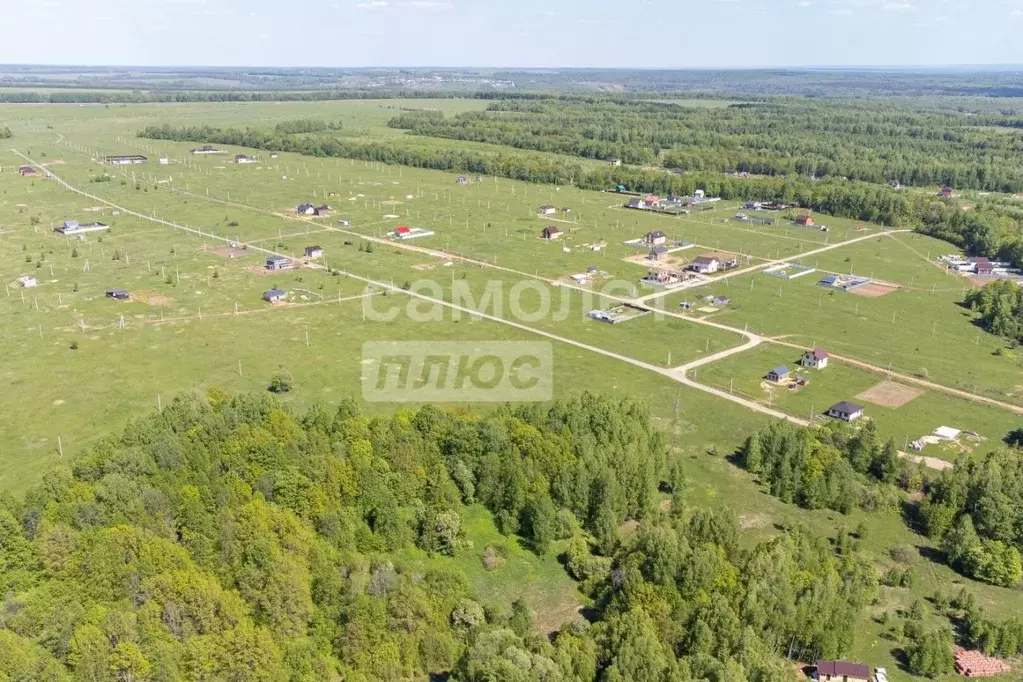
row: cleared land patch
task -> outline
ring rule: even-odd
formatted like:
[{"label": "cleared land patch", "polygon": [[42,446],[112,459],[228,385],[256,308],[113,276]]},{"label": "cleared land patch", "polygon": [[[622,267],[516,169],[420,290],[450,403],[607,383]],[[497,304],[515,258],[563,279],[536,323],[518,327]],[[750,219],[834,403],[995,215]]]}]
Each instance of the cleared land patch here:
[{"label": "cleared land patch", "polygon": [[858,394],[856,398],[887,408],[896,409],[905,405],[921,395],[924,391],[891,381],[886,380]]},{"label": "cleared land patch", "polygon": [[849,292],[855,295],[870,298],[877,298],[885,296],[898,290],[901,287],[886,283],[873,281],[865,285],[851,289]]}]

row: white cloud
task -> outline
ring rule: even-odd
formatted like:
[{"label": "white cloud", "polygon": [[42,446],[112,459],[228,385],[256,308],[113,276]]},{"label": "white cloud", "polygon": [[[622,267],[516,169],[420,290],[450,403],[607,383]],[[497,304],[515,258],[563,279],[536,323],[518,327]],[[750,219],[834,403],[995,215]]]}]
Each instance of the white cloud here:
[{"label": "white cloud", "polygon": [[1023,17],[1023,9],[1014,9],[1011,13],[1010,11],[1010,16],[1014,17],[1015,18]]},{"label": "white cloud", "polygon": [[812,0],[801,0],[796,4],[800,7],[810,7],[814,4]]},{"label": "white cloud", "polygon": [[836,9],[831,11],[830,14],[833,16],[850,16],[854,13],[851,9],[847,8]]},{"label": "white cloud", "polygon": [[390,4],[385,0],[371,0],[357,3],[355,8],[366,9],[378,9],[387,7]]},{"label": "white cloud", "polygon": [[883,2],[881,6],[882,10],[892,12],[902,12],[911,11],[916,9],[915,5],[911,2],[907,2],[895,0],[896,1],[891,1]]}]

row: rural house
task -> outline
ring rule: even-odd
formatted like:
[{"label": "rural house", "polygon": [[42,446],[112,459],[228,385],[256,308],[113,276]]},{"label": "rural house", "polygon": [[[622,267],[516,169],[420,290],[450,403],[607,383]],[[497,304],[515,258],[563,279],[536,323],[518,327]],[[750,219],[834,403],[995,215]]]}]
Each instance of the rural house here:
[{"label": "rural house", "polygon": [[541,233],[541,238],[545,240],[554,240],[560,238],[562,234],[561,230],[557,226],[551,225],[544,228]]},{"label": "rural house", "polygon": [[539,207],[538,212],[541,215],[552,215],[557,213],[557,207],[548,204]]},{"label": "rural house", "polygon": [[870,668],[866,665],[844,661],[832,661],[818,660],[816,664],[817,679],[821,682],[870,682]]},{"label": "rural house", "polygon": [[106,291],[106,295],[108,298],[112,298],[116,300],[129,300],[130,296],[128,290],[124,289],[110,289]]},{"label": "rural house", "polygon": [[659,260],[661,256],[665,255],[668,251],[666,247],[660,246],[655,246],[650,248],[647,258],[649,260],[655,261]]},{"label": "rural house", "polygon": [[795,220],[795,225],[799,226],[810,227],[814,226],[815,223],[811,215],[807,214],[803,214],[798,216]]},{"label": "rural house", "polygon": [[887,185],[896,190],[901,189],[901,183],[898,179],[887,180]]},{"label": "rural house", "polygon": [[771,382],[780,383],[787,381],[790,378],[791,372],[788,367],[783,365],[770,370],[766,375],[766,379]]},{"label": "rural house", "polygon": [[721,270],[725,270],[737,267],[738,263],[737,257],[732,254],[720,252],[705,254],[696,257],[688,267],[691,270],[703,274],[712,274]]},{"label": "rural house", "polygon": [[37,286],[37,279],[33,276],[27,275],[17,279],[16,281],[19,286],[23,288],[31,288]]},{"label": "rural house", "polygon": [[304,248],[304,253],[307,258],[319,258],[323,256],[323,249],[319,246],[309,246]]},{"label": "rural house", "polygon": [[467,177],[463,175],[459,175],[456,180],[457,184],[462,185],[466,185],[470,182],[469,181]]},{"label": "rural house", "polygon": [[827,410],[827,415],[834,418],[849,422],[856,420],[863,416],[864,410],[863,406],[845,401],[843,401],[831,407]]},{"label": "rural house", "polygon": [[659,205],[661,200],[658,195],[650,194],[652,195],[647,195],[644,199],[644,203],[649,207],[655,207]]},{"label": "rural house", "polygon": [[955,193],[953,188],[948,186],[944,186],[936,195],[941,198],[955,198]]},{"label": "rural house", "polygon": [[646,234],[644,238],[645,243],[650,246],[661,246],[667,244],[667,237],[663,231],[653,231]]},{"label": "rural house", "polygon": [[275,288],[268,291],[263,294],[263,300],[272,303],[276,303],[282,301],[286,298],[287,294],[285,290]]},{"label": "rural house", "polygon": [[39,175],[39,172],[35,168],[28,166],[21,166],[19,170],[20,175],[24,177],[34,177]]},{"label": "rural house", "polygon": [[689,264],[688,268],[693,271],[703,274],[712,274],[717,272],[720,266],[719,261],[711,256],[702,255],[695,258],[692,263]]},{"label": "rural house", "polygon": [[989,275],[993,274],[994,266],[988,258],[984,257],[977,257],[973,258],[969,258],[967,261],[975,270],[978,275]]},{"label": "rural house", "polygon": [[762,206],[761,202],[757,202],[750,199],[745,205],[745,209],[750,210],[761,210]]},{"label": "rural house", "polygon": [[265,266],[267,270],[278,271],[291,268],[291,264],[286,257],[276,255],[266,258]]},{"label": "rural house", "polygon": [[829,359],[829,355],[825,350],[818,348],[805,351],[800,361],[802,366],[819,370],[827,367]]},{"label": "rural house", "polygon": [[618,158],[612,158],[608,160],[610,161],[609,162],[612,167],[619,167],[622,165],[622,161]]},{"label": "rural house", "polygon": [[649,207],[647,205],[642,198],[638,197],[633,197],[625,206],[626,208],[635,209],[645,209]]},{"label": "rural house", "polygon": [[217,154],[223,153],[220,150],[215,148],[211,145],[204,145],[201,147],[196,149],[192,149],[191,152],[194,155]]},{"label": "rural house", "polygon": [[311,204],[307,203],[303,203],[296,208],[296,213],[303,215],[314,215],[316,211],[315,207]]},{"label": "rural house", "polygon": [[328,205],[322,205],[314,208],[314,214],[319,217],[329,217],[332,213],[332,208]]},{"label": "rural house", "polygon": [[234,159],[234,163],[238,164],[242,164],[257,163],[258,159],[249,156],[245,154],[237,154]]}]

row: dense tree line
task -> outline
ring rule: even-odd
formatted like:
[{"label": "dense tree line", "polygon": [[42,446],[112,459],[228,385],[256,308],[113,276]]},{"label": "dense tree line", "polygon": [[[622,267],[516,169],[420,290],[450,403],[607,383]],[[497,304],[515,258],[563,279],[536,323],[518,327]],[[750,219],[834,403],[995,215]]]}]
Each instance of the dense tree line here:
[{"label": "dense tree line", "polygon": [[481,142],[596,159],[618,158],[626,163],[696,172],[734,171],[762,175],[794,175],[811,178],[843,177],[880,185],[892,180],[915,186],[951,185],[959,189],[1023,192],[1023,137],[985,126],[1023,127],[1023,118],[1012,116],[970,116],[957,112],[911,111],[873,102],[826,102],[780,98],[750,106],[688,108],[674,103],[565,97],[535,101],[505,100],[492,103],[486,111],[465,112],[454,116],[403,114],[391,120],[390,125],[418,135]]},{"label": "dense tree line", "polygon": [[545,154],[533,154],[510,151],[490,153],[451,147],[416,146],[401,142],[353,140],[335,134],[285,135],[276,130],[225,128],[202,126],[175,128],[167,125],[146,127],[138,134],[144,138],[239,145],[266,150],[292,152],[321,157],[340,157],[430,169],[505,177],[523,181],[551,184],[573,184],[583,189],[604,190],[621,185],[638,192],[690,194],[696,189],[728,199],[787,202],[832,215],[894,226],[911,226],[963,248],[976,255],[996,256],[1023,266],[1023,236],[1006,208],[995,205],[966,211],[951,202],[903,193],[882,185],[833,178],[817,181],[785,176],[746,178],[732,177],[717,173],[688,173],[681,175],[633,167],[584,169],[582,165]]},{"label": "dense tree line", "polygon": [[274,126],[275,131],[282,134],[290,134],[317,133],[331,131],[340,131],[342,128],[342,121],[326,121],[314,119],[297,119],[288,121],[281,121]]},{"label": "dense tree line", "polygon": [[[50,471],[23,499],[0,495],[0,678],[15,680],[398,680],[445,672],[460,680],[588,681],[661,680],[795,680],[792,659],[842,655],[853,643],[857,618],[877,594],[877,571],[852,549],[834,550],[827,540],[797,528],[750,550],[742,548],[732,514],[686,508],[681,469],[666,464],[666,448],[640,405],[586,394],[554,405],[498,409],[489,414],[451,413],[428,407],[387,417],[364,418],[348,400],[333,412],[317,407],[297,416],[271,396],[232,396],[215,388],[205,396],[180,397],[157,414],[138,420],[70,464]],[[505,533],[517,532],[540,554],[561,537],[566,569],[595,600],[592,621],[571,621],[551,639],[530,634],[532,614],[524,603],[484,604],[457,568],[408,570],[399,556],[413,545],[440,556],[471,551],[460,517],[469,503],[485,504]],[[620,543],[617,528],[624,519],[641,520],[634,542]],[[655,504],[658,487],[672,492],[671,511],[661,512]]]},{"label": "dense tree line", "polygon": [[965,575],[988,582],[1009,587],[1017,586],[1023,578],[1020,549],[1023,545],[1023,507],[1019,503],[1023,490],[1023,452],[1017,448],[1002,448],[991,453],[981,460],[960,459],[952,469],[944,471],[930,487],[920,509],[921,522],[929,537],[941,543],[950,564]]},{"label": "dense tree line", "polygon": [[991,283],[981,288],[970,291],[967,295],[965,303],[978,317],[978,323],[989,332],[1018,342],[1023,340],[1023,289],[1014,282],[1002,280]]},{"label": "dense tree line", "polygon": [[741,450],[741,462],[745,469],[758,476],[773,496],[809,509],[833,509],[845,514],[863,506],[871,508],[892,506],[899,499],[894,487],[905,471],[894,441],[880,442],[873,422],[867,421],[861,428],[853,429],[846,425],[828,424],[809,429],[779,421],[749,436]]}]

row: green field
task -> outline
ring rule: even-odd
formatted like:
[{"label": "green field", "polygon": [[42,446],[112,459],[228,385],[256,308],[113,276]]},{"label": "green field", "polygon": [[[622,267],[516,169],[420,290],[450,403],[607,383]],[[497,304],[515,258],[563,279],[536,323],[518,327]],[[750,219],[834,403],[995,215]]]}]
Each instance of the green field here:
[{"label": "green field", "polygon": [[[726,506],[740,516],[748,541],[769,537],[783,524],[804,523],[829,535],[864,520],[870,531],[863,548],[883,567],[893,546],[931,547],[896,515],[809,512],[777,502],[725,458],[769,418],[651,371],[569,343],[580,343],[657,367],[678,366],[742,344],[744,329],[799,345],[816,344],[838,354],[989,397],[1023,404],[1020,368],[1001,340],[978,330],[961,306],[963,282],[927,261],[955,249],[943,242],[907,232],[884,237],[880,226],[818,216],[829,232],[780,224],[754,228],[734,219],[735,202],[689,216],[671,217],[624,210],[621,195],[487,178],[461,187],[449,173],[367,163],[225,147],[223,156],[193,157],[190,144],[137,139],[135,132],[150,124],[243,126],[297,118],[342,119],[345,135],[369,138],[405,135],[385,126],[400,107],[440,108],[448,114],[484,108],[478,99],[359,102],[89,106],[28,105],[0,107],[16,136],[0,152],[0,274],[8,286],[0,304],[0,339],[5,349],[0,488],[21,493],[58,460],[83,453],[97,439],[180,394],[220,386],[236,392],[265,390],[271,375],[283,366],[294,376],[295,390],[285,398],[298,409],[359,394],[362,344],[368,341],[552,341],[557,397],[590,390],[640,397],[687,466],[693,504]],[[601,281],[588,292],[549,284],[593,267],[633,287],[648,268],[625,259],[644,252],[623,243],[654,229],[698,245],[681,253],[689,259],[706,250],[726,250],[750,256],[743,265],[790,258],[821,271],[792,281],[753,272],[662,297],[666,311],[706,293],[729,296],[731,303],[706,318],[733,331],[666,316],[648,315],[616,326],[593,321],[585,314],[612,303],[600,297]],[[579,607],[578,596],[555,559],[540,560],[497,532],[489,515],[476,507],[465,521],[475,549],[457,562],[482,593],[507,601],[528,581],[527,595],[546,623]],[[835,362],[800,392],[762,389],[761,375],[779,363],[793,367],[798,350],[768,343],[700,367],[694,378],[804,419],[883,381],[882,374]],[[976,432],[986,439],[970,449],[980,456],[1020,423],[1013,412],[928,390],[899,409],[866,404],[882,435],[903,445],[943,424]],[[527,313],[551,307],[521,328],[436,308],[437,317],[418,321],[406,313],[430,309],[403,293],[368,287],[361,276],[465,305],[464,292],[477,304],[491,286],[502,292],[488,313],[514,322],[513,298]],[[915,562],[919,581],[912,591],[885,589],[884,604],[894,607],[962,579],[946,567],[921,556]],[[125,208],[196,230],[198,234],[133,216],[39,178],[21,178],[15,171],[24,161],[11,147],[46,165],[71,185]],[[855,272],[903,287],[884,297],[869,298],[817,286],[825,272]],[[300,257],[305,246],[324,248],[323,264],[266,275],[262,249]],[[869,620],[853,654],[897,669],[879,625]],[[1022,606],[1018,592],[970,583],[991,614],[1009,615]],[[79,239],[54,234],[51,227],[67,219],[107,222],[111,229]],[[366,244],[403,224],[425,227],[437,234],[408,244]],[[151,163],[114,169],[94,160],[113,153],[144,153]],[[481,569],[480,551],[501,542],[509,560],[495,573]],[[299,218],[293,207],[307,201],[334,206],[330,219]],[[378,311],[395,305],[402,312],[391,322],[377,322],[363,313],[367,300]],[[290,303],[270,307],[260,296],[274,286],[290,291]],[[567,233],[558,243],[543,242],[537,234],[550,223]],[[448,560],[409,552],[402,560],[423,567]],[[108,288],[128,288],[134,300],[120,303],[104,296]],[[546,202],[572,211],[541,219],[535,209]],[[801,259],[799,254],[863,237],[869,239]],[[952,447],[929,446],[924,453],[950,460],[958,453]],[[232,165],[234,152],[260,156],[257,164]],[[39,286],[22,289],[14,281],[31,274]],[[370,403],[367,412],[391,412],[395,405]],[[444,145],[444,141],[413,138],[410,145]],[[230,240],[239,244],[230,258],[222,251]]]}]

